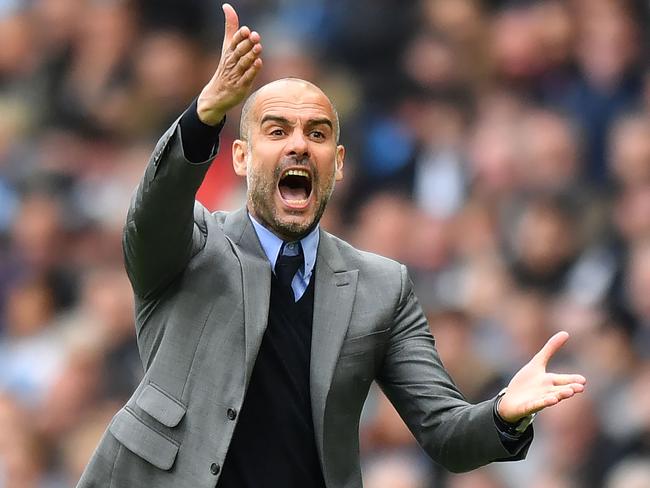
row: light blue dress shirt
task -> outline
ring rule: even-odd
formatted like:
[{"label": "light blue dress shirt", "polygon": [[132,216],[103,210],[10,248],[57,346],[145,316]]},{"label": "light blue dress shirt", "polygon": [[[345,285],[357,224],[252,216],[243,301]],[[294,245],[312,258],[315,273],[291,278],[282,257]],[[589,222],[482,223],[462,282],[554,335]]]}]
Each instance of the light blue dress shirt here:
[{"label": "light blue dress shirt", "polygon": [[[299,241],[294,243],[288,243],[286,247],[293,245],[301,245],[304,257],[304,263],[303,267],[298,269],[292,281],[292,287],[295,301],[299,300],[307,289],[314,269],[319,241],[319,226],[316,226],[313,230]],[[274,270],[278,256],[283,244],[282,240],[261,224],[253,217],[249,213],[249,217],[252,223],[261,245],[271,265]],[[291,255],[297,253],[284,252]]]}]

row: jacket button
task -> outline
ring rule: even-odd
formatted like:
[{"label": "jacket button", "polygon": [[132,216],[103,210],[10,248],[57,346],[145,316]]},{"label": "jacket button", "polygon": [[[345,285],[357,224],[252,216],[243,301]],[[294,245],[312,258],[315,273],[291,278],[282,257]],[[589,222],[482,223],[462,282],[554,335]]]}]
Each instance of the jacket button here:
[{"label": "jacket button", "polygon": [[235,420],[237,416],[237,413],[235,409],[229,408],[227,411],[227,418],[232,421],[233,420]]},{"label": "jacket button", "polygon": [[210,470],[211,474],[215,475],[219,474],[220,470],[220,466],[218,464],[214,463],[212,463],[210,467]]}]

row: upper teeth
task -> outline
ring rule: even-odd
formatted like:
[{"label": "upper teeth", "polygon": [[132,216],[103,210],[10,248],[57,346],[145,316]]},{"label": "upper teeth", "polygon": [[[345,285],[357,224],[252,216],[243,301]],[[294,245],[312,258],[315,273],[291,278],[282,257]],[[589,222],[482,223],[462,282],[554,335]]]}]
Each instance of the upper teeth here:
[{"label": "upper teeth", "polygon": [[289,169],[285,174],[285,176],[299,176],[309,178],[309,174],[307,171],[299,169]]}]

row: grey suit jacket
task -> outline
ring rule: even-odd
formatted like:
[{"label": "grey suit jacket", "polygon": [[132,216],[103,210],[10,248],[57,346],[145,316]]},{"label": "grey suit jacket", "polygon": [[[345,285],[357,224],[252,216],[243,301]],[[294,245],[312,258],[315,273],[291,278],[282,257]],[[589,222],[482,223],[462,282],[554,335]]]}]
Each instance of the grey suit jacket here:
[{"label": "grey suit jacket", "polygon": [[[144,379],[125,406],[114,416],[79,483],[78,488],[215,487],[236,423],[228,409],[240,410],[268,318],[271,269],[245,210],[210,213],[193,199],[210,164],[193,164],[184,158],[178,121],[166,132],[157,145],[132,202],[124,232],[125,265],[135,293],[137,341],[145,370]],[[514,457],[503,447],[493,420],[493,401],[470,406],[463,398],[444,369],[404,266],[391,260],[360,251],[322,230],[317,255],[310,379],[312,407],[317,449],[328,488],[357,488],[361,486],[358,435],[360,413],[372,381],[376,380],[428,454],[452,471],[469,470],[497,459],[517,459],[523,457],[529,443]]]}]

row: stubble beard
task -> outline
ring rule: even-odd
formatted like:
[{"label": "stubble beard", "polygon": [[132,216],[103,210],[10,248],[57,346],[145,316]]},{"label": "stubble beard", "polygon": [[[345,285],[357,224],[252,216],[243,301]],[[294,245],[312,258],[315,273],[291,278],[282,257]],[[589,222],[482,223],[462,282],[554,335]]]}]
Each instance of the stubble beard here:
[{"label": "stubble beard", "polygon": [[[289,241],[294,241],[303,237],[313,230],[321,219],[334,189],[335,180],[332,174],[324,187],[320,187],[320,175],[313,167],[312,193],[316,193],[311,197],[316,199],[317,208],[311,221],[302,222],[286,221],[281,218],[275,204],[275,194],[280,176],[286,164],[281,164],[276,167],[271,178],[253,169],[254,165],[247,161],[247,199],[249,211],[262,222],[259,222],[283,239]],[[296,211],[296,215],[301,214]]]}]

